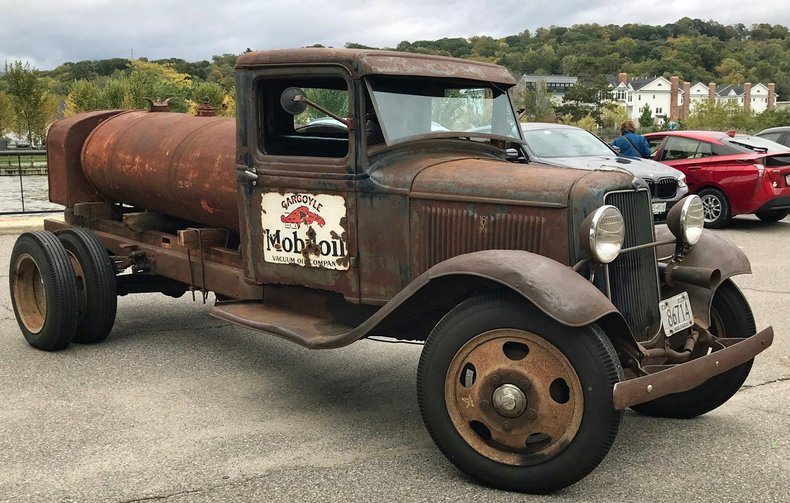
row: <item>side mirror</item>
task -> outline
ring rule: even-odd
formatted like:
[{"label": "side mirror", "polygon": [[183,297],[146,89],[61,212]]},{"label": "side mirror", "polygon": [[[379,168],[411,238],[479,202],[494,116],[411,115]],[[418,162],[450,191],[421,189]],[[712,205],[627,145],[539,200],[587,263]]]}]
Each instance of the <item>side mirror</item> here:
[{"label": "side mirror", "polygon": [[297,115],[305,111],[309,103],[303,100],[307,97],[301,88],[294,87],[290,87],[285,89],[281,95],[280,102],[281,105],[285,111],[292,115]]},{"label": "side mirror", "polygon": [[615,151],[615,153],[619,155],[621,152],[621,151],[620,147],[616,146],[617,145],[613,145],[609,144],[610,148]]},{"label": "side mirror", "polygon": [[316,109],[340,122],[350,129],[354,128],[352,118],[343,118],[331,111],[307,98],[305,93],[301,88],[293,87],[289,87],[282,92],[280,100],[280,104],[286,112],[292,115],[297,115],[303,112],[310,106]]}]

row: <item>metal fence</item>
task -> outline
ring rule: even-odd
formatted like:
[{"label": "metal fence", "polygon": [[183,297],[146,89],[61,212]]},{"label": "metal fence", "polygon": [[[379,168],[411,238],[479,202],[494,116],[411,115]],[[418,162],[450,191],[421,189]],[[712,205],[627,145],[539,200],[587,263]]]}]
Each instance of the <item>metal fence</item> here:
[{"label": "metal fence", "polygon": [[52,213],[62,211],[62,206],[49,203],[47,181],[45,177],[47,173],[47,159],[45,150],[27,149],[16,149],[14,150],[0,150],[0,215],[11,215],[41,213]]}]

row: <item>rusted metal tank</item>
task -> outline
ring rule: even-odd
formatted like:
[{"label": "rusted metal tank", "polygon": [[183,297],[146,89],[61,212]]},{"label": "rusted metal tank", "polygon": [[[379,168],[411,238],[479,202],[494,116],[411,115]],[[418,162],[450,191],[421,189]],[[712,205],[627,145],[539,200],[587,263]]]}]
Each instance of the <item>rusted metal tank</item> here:
[{"label": "rusted metal tank", "polygon": [[83,173],[105,199],[163,213],[210,226],[238,230],[239,224],[235,180],[235,122],[233,118],[211,117],[196,117],[186,114],[133,111],[119,114],[104,121],[88,137],[83,147],[81,161]]}]

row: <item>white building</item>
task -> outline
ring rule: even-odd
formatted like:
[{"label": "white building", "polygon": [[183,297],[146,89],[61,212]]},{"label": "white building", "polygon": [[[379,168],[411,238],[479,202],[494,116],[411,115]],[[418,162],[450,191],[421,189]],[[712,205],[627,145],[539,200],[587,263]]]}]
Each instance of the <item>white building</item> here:
[{"label": "white building", "polygon": [[645,105],[650,107],[654,121],[676,120],[688,117],[695,104],[708,100],[715,99],[717,103],[731,102],[759,114],[765,110],[775,108],[777,96],[773,82],[767,85],[746,83],[739,85],[729,85],[717,90],[716,84],[711,82],[708,86],[698,82],[692,86],[690,82],[683,82],[682,89],[679,84],[679,78],[674,76],[669,80],[663,77],[629,79],[625,72],[615,76],[607,76],[613,99],[625,107],[629,117],[635,120],[639,118]]},{"label": "white building", "polygon": [[654,121],[662,121],[670,117],[671,93],[671,82],[662,76],[646,78],[642,77],[629,80],[627,74],[622,73],[617,76],[607,76],[614,100],[626,108],[628,115],[631,119],[638,120],[646,104],[650,108]]}]

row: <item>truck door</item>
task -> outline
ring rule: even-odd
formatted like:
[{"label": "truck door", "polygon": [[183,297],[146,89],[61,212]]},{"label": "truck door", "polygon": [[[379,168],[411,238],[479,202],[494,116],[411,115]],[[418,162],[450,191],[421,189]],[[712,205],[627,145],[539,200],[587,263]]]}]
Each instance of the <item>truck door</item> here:
[{"label": "truck door", "polygon": [[250,110],[240,110],[239,153],[237,163],[242,207],[242,247],[247,250],[247,275],[264,284],[302,285],[342,293],[348,301],[359,301],[359,287],[357,267],[355,129],[310,106],[295,116],[285,110],[280,101],[284,90],[295,87],[303,90],[307,98],[343,118],[351,117],[353,108],[352,80],[346,71],[337,67],[312,67],[304,70],[277,68],[239,77],[237,87],[251,89],[249,96],[240,96],[240,105]]}]

